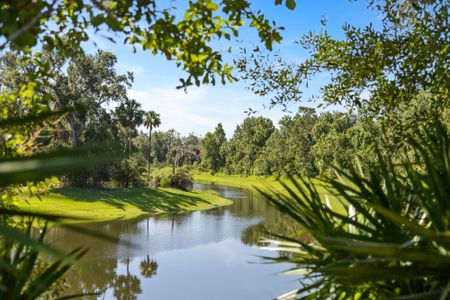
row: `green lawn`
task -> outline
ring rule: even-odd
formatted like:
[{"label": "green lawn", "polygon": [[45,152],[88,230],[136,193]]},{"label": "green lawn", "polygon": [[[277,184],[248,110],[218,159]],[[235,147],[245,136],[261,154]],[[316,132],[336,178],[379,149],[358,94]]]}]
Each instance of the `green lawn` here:
[{"label": "green lawn", "polygon": [[83,218],[79,220],[68,220],[68,222],[80,222],[103,221],[118,219],[129,219],[144,214],[149,214],[172,213],[183,211],[203,210],[218,206],[228,205],[232,203],[230,200],[222,198],[212,193],[195,191],[189,192],[168,188],[157,189],[141,188],[119,189],[98,189],[76,188],[62,188],[54,190],[40,200],[35,197],[29,198],[23,195],[19,204],[19,208],[27,211],[42,212],[69,217]]},{"label": "green lawn", "polygon": [[275,176],[262,177],[258,176],[250,176],[246,177],[237,175],[228,175],[219,173],[214,175],[207,173],[194,173],[193,176],[195,182],[205,182],[214,184],[232,186],[236,187],[251,188],[266,189],[268,185],[275,186],[275,188],[280,189],[282,188],[280,184],[277,180]]}]

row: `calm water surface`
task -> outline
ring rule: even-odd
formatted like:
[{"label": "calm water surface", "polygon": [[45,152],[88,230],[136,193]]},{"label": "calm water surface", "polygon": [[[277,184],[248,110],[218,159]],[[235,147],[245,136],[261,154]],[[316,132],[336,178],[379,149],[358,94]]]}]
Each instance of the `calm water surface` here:
[{"label": "calm water surface", "polygon": [[[57,246],[67,251],[83,244],[90,249],[84,260],[89,266],[90,270],[74,270],[68,275],[69,294],[84,292],[101,291],[101,295],[93,298],[106,299],[270,299],[299,286],[295,277],[279,275],[278,273],[289,268],[288,264],[269,264],[258,256],[276,256],[278,254],[258,249],[257,243],[264,230],[285,234],[294,228],[286,217],[282,216],[259,195],[254,192],[245,189],[203,184],[197,184],[195,188],[201,190],[216,190],[221,196],[233,200],[233,205],[203,211],[171,216],[146,217],[127,221],[90,224],[82,225],[87,229],[108,234],[118,238],[118,243],[109,242],[78,234],[63,228],[54,228],[48,236]],[[139,247],[127,247],[126,242],[131,242]]]}]

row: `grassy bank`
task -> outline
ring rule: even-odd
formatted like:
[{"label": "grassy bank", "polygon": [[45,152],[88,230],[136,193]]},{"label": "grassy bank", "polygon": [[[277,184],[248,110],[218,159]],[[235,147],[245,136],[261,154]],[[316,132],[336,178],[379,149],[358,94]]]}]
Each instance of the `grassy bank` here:
[{"label": "grassy bank", "polygon": [[[200,172],[196,170],[190,171],[196,183],[205,183],[221,185],[246,188],[251,188],[266,189],[267,185],[274,185],[276,189],[280,190],[282,187],[275,176],[269,176],[265,177],[259,176],[248,176],[248,177],[237,175],[229,175],[222,173],[216,173],[214,176],[209,173]],[[152,176],[157,176],[164,177],[169,176],[172,172],[172,167],[164,167],[162,168],[156,168],[152,169]]]},{"label": "grassy bank", "polygon": [[245,177],[237,175],[233,175],[219,174],[212,175],[208,173],[197,173],[193,175],[195,182],[199,182],[230,186],[236,187],[266,189],[267,185],[274,186],[278,190],[282,189],[281,185],[274,176],[263,177],[255,176],[251,176]]},{"label": "grassy bank", "polygon": [[24,194],[19,202],[19,208],[23,210],[30,211],[50,213],[70,217],[81,218],[84,220],[69,220],[69,222],[79,222],[104,221],[118,219],[128,219],[136,217],[143,214],[149,214],[172,213],[183,211],[203,210],[218,206],[229,205],[232,201],[220,197],[212,193],[203,193],[197,191],[187,192],[175,189],[168,188],[160,189],[138,188],[124,189],[97,189],[75,188],[63,188],[54,190],[40,200],[35,197],[27,198]]}]

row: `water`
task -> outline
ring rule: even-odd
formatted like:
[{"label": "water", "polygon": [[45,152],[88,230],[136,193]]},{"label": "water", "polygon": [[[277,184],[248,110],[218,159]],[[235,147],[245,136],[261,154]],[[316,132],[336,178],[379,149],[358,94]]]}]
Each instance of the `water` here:
[{"label": "water", "polygon": [[[294,225],[268,204],[260,195],[248,190],[238,188],[201,184],[197,184],[194,188],[202,190],[214,189],[222,196],[234,201],[232,205],[203,211],[171,216],[145,217],[127,221],[88,224],[82,225],[86,229],[104,233],[117,238],[119,242],[110,242],[73,232],[63,228],[54,228],[48,236],[55,245],[67,251],[82,245],[91,249],[83,259],[89,266],[88,270],[76,269],[68,274],[68,283],[70,287],[65,293],[72,294],[100,291],[100,295],[90,298],[109,299],[270,299],[300,286],[295,277],[284,276],[277,273],[292,267],[287,264],[269,264],[258,256],[278,256],[278,254],[257,248],[258,241],[265,230],[283,234],[293,230]],[[137,245],[133,247],[126,246],[127,242]]]}]

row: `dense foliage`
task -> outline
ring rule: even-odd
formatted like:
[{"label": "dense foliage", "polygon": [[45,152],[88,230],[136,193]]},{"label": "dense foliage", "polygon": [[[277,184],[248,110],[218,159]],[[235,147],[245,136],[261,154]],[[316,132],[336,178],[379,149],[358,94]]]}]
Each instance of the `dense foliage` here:
[{"label": "dense foliage", "polygon": [[[345,169],[357,162],[359,157],[364,156],[366,161],[375,159],[373,146],[381,139],[381,129],[378,123],[366,117],[342,112],[326,112],[319,114],[312,108],[301,107],[295,115],[283,117],[279,123],[279,128],[275,128],[271,120],[263,117],[249,117],[237,126],[233,136],[227,140],[221,124],[217,126],[214,132],[209,132],[201,139],[200,154],[194,162],[193,167],[198,166],[200,170],[213,173],[224,172],[228,174],[251,175],[282,175],[295,174],[305,176],[334,175],[333,166],[340,166]],[[157,132],[154,137],[156,141],[170,132]],[[155,146],[154,150],[158,152],[163,151],[164,147],[162,143]],[[167,159],[159,160],[162,166]]]},{"label": "dense foliage", "polygon": [[[232,79],[232,67],[225,63],[219,50],[213,48],[212,41],[223,39],[229,40],[239,35],[239,28],[246,24],[255,29],[266,47],[271,50],[273,43],[281,41],[280,27],[266,19],[262,11],[255,11],[247,0],[213,2],[212,0],[190,1],[186,6],[176,0],[162,4],[156,0],[122,1],[118,2],[85,0],[81,1],[35,0],[0,1],[2,24],[0,31],[1,40],[0,50],[10,47],[27,51],[38,44],[55,49],[64,56],[75,55],[81,48],[81,44],[93,37],[89,32],[101,33],[112,41],[119,39],[135,48],[139,47],[154,54],[162,54],[169,60],[174,60],[189,76],[181,81],[182,86],[205,83],[215,83],[217,74],[221,83]],[[295,1],[290,0],[285,3],[289,9],[295,8]],[[48,73],[49,65],[42,65],[42,73]],[[274,1],[279,5],[283,1]]]},{"label": "dense foliage", "polygon": [[176,173],[170,176],[170,187],[171,187],[187,191],[192,189],[193,187],[193,180],[192,176],[188,173],[182,170],[178,170]]}]

